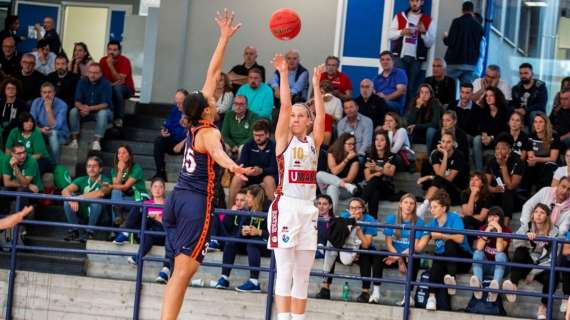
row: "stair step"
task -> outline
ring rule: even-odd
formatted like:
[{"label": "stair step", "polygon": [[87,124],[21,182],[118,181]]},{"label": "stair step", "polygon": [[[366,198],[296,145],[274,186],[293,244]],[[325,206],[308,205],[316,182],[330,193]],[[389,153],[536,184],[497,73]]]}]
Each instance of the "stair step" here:
[{"label": "stair step", "polygon": [[152,142],[147,142],[137,141],[137,142],[126,140],[119,140],[121,139],[114,140],[110,140],[106,139],[102,144],[102,150],[108,152],[113,153],[117,150],[120,145],[128,145],[132,150],[135,155],[135,159],[140,155],[153,156],[153,152],[154,146]]},{"label": "stair step", "polygon": [[170,111],[174,104],[170,103],[137,103],[136,108],[136,114],[155,116],[160,117],[166,117]]}]

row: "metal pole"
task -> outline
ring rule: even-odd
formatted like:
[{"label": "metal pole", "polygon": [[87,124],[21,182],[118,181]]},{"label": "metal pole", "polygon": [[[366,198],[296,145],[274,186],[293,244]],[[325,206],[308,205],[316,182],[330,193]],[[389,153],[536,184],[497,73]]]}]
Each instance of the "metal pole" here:
[{"label": "metal pole", "polygon": [[[406,276],[406,282],[404,286],[404,301],[403,320],[409,320],[410,314],[410,306],[411,284],[412,278],[414,274],[418,270],[413,270],[413,258],[415,246],[415,226],[413,223],[411,226],[409,238],[408,257]],[[405,228],[405,225],[402,230],[402,232]]]},{"label": "metal pole", "polygon": [[274,253],[272,250],[268,279],[268,288],[266,304],[265,316],[265,320],[271,320],[272,314],[272,310],[274,291],[274,284],[276,269],[276,265]]},{"label": "metal pole", "polygon": [[490,41],[490,34],[491,26],[493,21],[494,9],[494,5],[493,0],[487,0],[485,5],[484,28],[484,33],[483,38],[484,36],[486,46],[484,56],[482,70],[482,74],[479,76],[484,76],[488,61],[488,56]]},{"label": "metal pole", "polygon": [[142,209],[141,225],[140,229],[139,238],[139,245],[136,262],[137,262],[137,271],[135,289],[135,298],[134,305],[133,320],[138,320],[140,312],[141,292],[142,287],[143,265],[143,250],[146,239],[145,235],[147,211],[148,208],[145,204]]},{"label": "metal pole", "polygon": [[[11,248],[10,265],[10,269],[8,283],[8,287],[6,309],[6,320],[12,320],[12,309],[14,301],[14,289],[15,281],[16,261],[17,245],[19,233],[19,224],[14,226],[12,231]],[[16,211],[19,211],[21,207],[21,197],[17,195],[16,200]]]},{"label": "metal pole", "polygon": [[549,285],[547,305],[547,319],[552,319],[553,303],[553,299],[552,295],[556,288],[556,268],[558,244],[556,237],[552,240],[551,257],[551,261],[549,279]]}]

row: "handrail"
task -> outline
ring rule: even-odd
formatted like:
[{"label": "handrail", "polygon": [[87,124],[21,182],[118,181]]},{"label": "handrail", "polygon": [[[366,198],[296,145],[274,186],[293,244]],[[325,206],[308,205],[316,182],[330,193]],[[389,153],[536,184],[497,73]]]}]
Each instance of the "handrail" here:
[{"label": "handrail", "polygon": [[[559,245],[570,244],[570,240],[564,238],[536,237],[534,241],[544,241],[552,244],[551,257],[551,264],[547,266],[534,265],[511,262],[480,261],[466,258],[450,257],[415,252],[415,231],[436,232],[451,234],[462,234],[466,236],[484,236],[498,238],[528,240],[526,235],[511,233],[484,232],[475,230],[461,230],[445,228],[397,224],[389,224],[378,222],[364,222],[358,221],[357,225],[379,228],[390,228],[410,231],[408,253],[400,254],[376,250],[338,248],[326,246],[324,250],[351,252],[379,256],[393,256],[408,257],[408,268],[404,279],[377,278],[345,274],[332,274],[324,272],[312,271],[310,275],[315,276],[388,283],[404,285],[404,292],[405,300],[403,318],[407,320],[410,314],[410,297],[412,287],[421,285],[436,288],[454,288],[458,290],[514,294],[525,296],[547,298],[547,317],[551,319],[553,310],[553,299],[566,299],[563,295],[554,294],[556,276],[556,272],[570,272],[570,268],[556,266]],[[147,240],[145,235],[165,235],[163,231],[146,231],[146,211],[149,207],[154,208],[164,208],[164,205],[142,203],[142,202],[102,199],[91,199],[19,192],[0,191],[0,196],[16,197],[16,211],[21,208],[22,199],[47,199],[57,201],[72,201],[137,207],[142,209],[141,220],[141,228],[133,229],[85,225],[46,221],[24,220],[20,224],[29,225],[89,229],[96,231],[117,232],[127,232],[140,235],[140,242],[137,252],[106,250],[60,248],[45,246],[18,244],[19,224],[13,228],[11,244],[3,247],[11,249],[6,310],[6,319],[12,319],[13,298],[16,273],[17,251],[30,251],[119,256],[137,256],[137,268],[133,315],[133,319],[139,319],[143,269],[145,261],[166,261],[164,257],[148,256],[142,256],[142,244]],[[480,288],[474,288],[463,285],[449,285],[437,283],[414,281],[412,271],[413,259],[424,259],[516,267],[528,267],[550,271],[549,278],[550,291],[546,293],[527,291],[511,291],[502,289]],[[203,265],[209,267],[227,267],[246,270],[255,270],[269,274],[265,319],[270,319],[272,314],[273,288],[276,269],[274,256],[272,255],[269,267],[259,267],[211,262],[204,262]],[[222,214],[244,216],[266,217],[268,213],[262,212],[234,211],[227,209],[215,209],[214,215]],[[211,239],[232,242],[265,245],[266,241],[219,236],[215,236]]]}]

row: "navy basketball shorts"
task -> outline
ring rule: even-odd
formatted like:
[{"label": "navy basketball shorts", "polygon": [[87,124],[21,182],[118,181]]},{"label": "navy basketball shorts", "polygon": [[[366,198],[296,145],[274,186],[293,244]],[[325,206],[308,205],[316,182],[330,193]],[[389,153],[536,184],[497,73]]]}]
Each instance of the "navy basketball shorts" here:
[{"label": "navy basketball shorts", "polygon": [[213,203],[208,203],[206,195],[199,194],[195,192],[185,190],[175,189],[168,198],[163,218],[163,222],[166,232],[166,239],[175,256],[182,254],[186,255],[196,260],[197,262],[202,263],[206,253],[210,236],[210,224],[213,207]]}]

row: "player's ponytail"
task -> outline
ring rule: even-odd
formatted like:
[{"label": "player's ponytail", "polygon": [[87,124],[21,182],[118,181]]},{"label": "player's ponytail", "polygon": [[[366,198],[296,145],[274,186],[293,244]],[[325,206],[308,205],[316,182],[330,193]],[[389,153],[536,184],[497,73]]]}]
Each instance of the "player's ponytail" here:
[{"label": "player's ponytail", "polygon": [[183,108],[184,114],[191,124],[194,124],[201,120],[202,120],[202,114],[205,108],[208,107],[208,102],[207,100],[201,91],[193,91],[185,98]]}]

